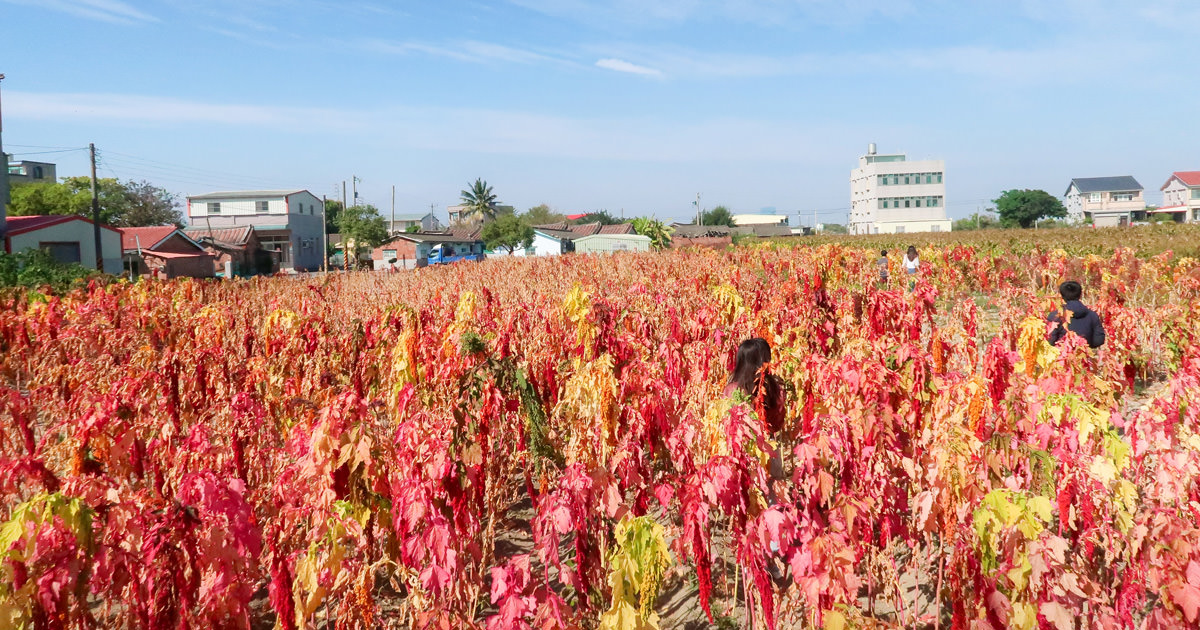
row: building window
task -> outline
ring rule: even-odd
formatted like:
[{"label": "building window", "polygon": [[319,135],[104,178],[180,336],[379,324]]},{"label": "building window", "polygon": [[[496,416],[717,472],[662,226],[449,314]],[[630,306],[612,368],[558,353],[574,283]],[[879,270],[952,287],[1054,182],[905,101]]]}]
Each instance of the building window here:
[{"label": "building window", "polygon": [[943,181],[943,174],[941,173],[937,173],[936,176],[936,182],[938,183],[942,183]]},{"label": "building window", "polygon": [[898,226],[894,229],[896,234],[901,234],[905,233],[905,226],[901,225],[902,226]]},{"label": "building window", "polygon": [[915,198],[915,207],[919,208],[922,207],[922,202],[921,198],[917,198],[916,200]]},{"label": "building window", "polygon": [[292,248],[290,239],[286,236],[266,236],[260,238],[260,245],[263,250],[279,252],[279,261],[281,265],[286,265],[291,263],[292,257]]},{"label": "building window", "polygon": [[942,226],[935,224],[931,226],[931,231],[934,232],[939,232],[941,231],[940,227]]},{"label": "building window", "polygon": [[904,207],[907,208],[911,207],[911,200],[909,199],[905,199],[904,202]]},{"label": "building window", "polygon": [[256,213],[260,214],[264,214],[268,213],[269,209],[269,201],[255,201],[255,209]]},{"label": "building window", "polygon": [[1132,201],[1134,198],[1134,193],[1128,192],[1124,192],[1120,193],[1112,193],[1112,197],[1113,201]]},{"label": "building window", "polygon": [[80,243],[76,242],[39,242],[39,248],[48,251],[55,260],[62,263],[82,263]]},{"label": "building window", "polygon": [[909,175],[905,175],[904,178],[904,184],[910,184],[910,177]]},{"label": "building window", "polygon": [[888,207],[888,200],[886,199],[881,199],[879,202],[879,207],[882,209],[887,209]]},{"label": "building window", "polygon": [[207,205],[207,214],[212,215],[217,215],[221,214],[221,206],[220,202],[209,202]]},{"label": "building window", "polygon": [[1094,203],[1101,203],[1102,193],[1089,193],[1089,202]]},{"label": "building window", "polygon": [[35,166],[33,170],[33,179],[40,179],[44,178],[44,174],[42,166]]},{"label": "building window", "polygon": [[1190,192],[1190,198],[1194,200],[1200,200],[1200,188],[1193,188]]},{"label": "building window", "polygon": [[383,250],[383,260],[387,262],[391,262],[397,260],[397,250],[391,249],[393,250]]},{"label": "building window", "polygon": [[928,184],[933,183],[933,175],[931,174],[926,174],[925,184],[926,183]]}]

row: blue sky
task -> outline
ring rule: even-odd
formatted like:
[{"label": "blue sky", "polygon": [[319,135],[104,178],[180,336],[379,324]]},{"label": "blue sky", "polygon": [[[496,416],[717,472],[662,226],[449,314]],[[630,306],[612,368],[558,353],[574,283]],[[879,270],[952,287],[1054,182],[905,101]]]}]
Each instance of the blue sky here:
[{"label": "blue sky", "polygon": [[523,209],[542,202],[562,211],[606,210],[685,219],[698,192],[705,208],[720,203],[745,212],[765,207],[823,222],[843,222],[849,205],[849,173],[870,141],[885,151],[946,160],[947,203],[950,216],[964,216],[1008,188],[1042,188],[1060,195],[1072,177],[1134,174],[1157,203],[1159,187],[1174,170],[1200,170],[1200,87],[1194,67],[1200,56],[1200,4],[1192,0],[522,0],[487,2],[268,0],[0,0],[5,148],[19,157],[59,162],[61,176],[86,173],[84,152],[40,153],[95,142],[102,156],[101,176],[146,179],[183,195],[230,188],[299,187],[332,197],[353,174],[361,178],[361,198],[388,212],[393,184],[399,213],[452,204],[468,181],[484,177],[503,201]]}]

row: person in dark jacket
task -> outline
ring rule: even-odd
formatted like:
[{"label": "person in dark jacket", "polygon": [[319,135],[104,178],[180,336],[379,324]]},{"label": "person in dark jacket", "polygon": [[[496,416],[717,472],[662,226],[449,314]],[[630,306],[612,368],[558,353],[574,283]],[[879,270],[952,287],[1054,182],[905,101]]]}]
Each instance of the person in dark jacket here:
[{"label": "person in dark jacket", "polygon": [[1105,342],[1105,332],[1101,321],[1097,313],[1083,304],[1080,300],[1082,296],[1082,286],[1077,281],[1067,281],[1060,286],[1060,294],[1064,302],[1063,310],[1049,313],[1048,320],[1059,323],[1050,335],[1050,342],[1056,345],[1068,331],[1076,334],[1083,338],[1092,349],[1101,347]]}]

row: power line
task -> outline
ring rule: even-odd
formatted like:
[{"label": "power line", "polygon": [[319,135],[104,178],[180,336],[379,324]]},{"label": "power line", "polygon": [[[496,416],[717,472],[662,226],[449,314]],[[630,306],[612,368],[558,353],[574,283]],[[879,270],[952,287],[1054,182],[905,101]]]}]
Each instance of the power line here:
[{"label": "power line", "polygon": [[[21,157],[29,155],[35,155],[52,154],[73,152],[82,151],[87,151],[87,148],[76,148],[74,149],[68,149],[52,150],[28,152],[22,152],[11,154],[15,157]],[[7,145],[11,147],[15,145]]]}]

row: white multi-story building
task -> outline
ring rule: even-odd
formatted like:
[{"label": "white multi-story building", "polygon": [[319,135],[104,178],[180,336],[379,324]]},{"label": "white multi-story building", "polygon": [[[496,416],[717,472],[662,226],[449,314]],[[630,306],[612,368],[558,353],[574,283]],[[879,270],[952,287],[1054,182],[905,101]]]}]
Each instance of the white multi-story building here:
[{"label": "white multi-story building", "polygon": [[860,157],[858,168],[851,172],[851,213],[848,229],[851,234],[870,234],[951,231],[951,221],[945,216],[944,160],[909,161],[904,154],[878,155],[872,143],[866,155]]},{"label": "white multi-story building", "polygon": [[259,190],[247,191],[217,192],[187,197],[187,212],[190,225],[199,228],[213,229],[252,226],[261,248],[278,252],[281,268],[308,271],[320,269],[324,255],[324,206],[321,200],[306,190]]}]

